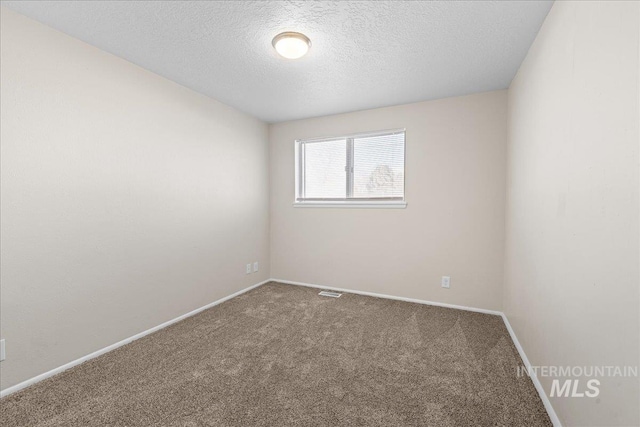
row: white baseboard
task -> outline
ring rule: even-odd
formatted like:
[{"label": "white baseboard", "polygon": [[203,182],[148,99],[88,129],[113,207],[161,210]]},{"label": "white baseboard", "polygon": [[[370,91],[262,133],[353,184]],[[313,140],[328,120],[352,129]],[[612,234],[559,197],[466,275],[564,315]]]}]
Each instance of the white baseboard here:
[{"label": "white baseboard", "polygon": [[272,281],[277,282],[294,285],[314,288],[331,290],[335,291],[355,294],[380,298],[402,301],[421,304],[443,307],[494,315],[502,316],[503,312],[479,308],[463,306],[417,299],[411,298],[388,295],[350,289],[340,288],[330,286],[326,286],[314,284],[277,279],[271,279]]},{"label": "white baseboard", "polygon": [[272,280],[270,279],[264,281],[246,288],[227,296],[187,313],[130,337],[63,365],[0,391],[0,398],[6,396],[64,371],[122,346],[185,319],[242,294],[260,286]]},{"label": "white baseboard", "polygon": [[[503,312],[478,308],[442,303],[388,295],[342,288],[305,283],[279,279],[270,279],[273,281],[288,284],[314,288],[331,290],[335,291],[375,297],[423,304],[469,311],[501,316],[525,366],[529,368],[531,365],[510,324],[506,316]],[[563,427],[554,409],[537,376],[532,376],[531,379],[554,426],[555,427]]]},{"label": "white baseboard", "polygon": [[[530,377],[541,399],[554,427],[563,427],[551,403],[549,398],[545,392],[541,383],[536,375],[529,376]],[[515,333],[511,326],[506,314],[502,313],[503,320],[514,344],[528,372],[531,372],[531,365],[520,343],[519,342]]]},{"label": "white baseboard", "polygon": [[[531,365],[510,324],[505,314],[497,311],[429,301],[349,289],[305,283],[279,279],[269,279],[251,286],[199,308],[154,327],[87,355],[66,364],[0,391],[0,398],[18,391],[29,386],[80,364],[173,324],[242,294],[271,281],[287,284],[320,289],[324,289],[367,296],[450,308],[501,316],[525,366],[529,369]],[[550,402],[537,376],[531,376],[532,381],[554,426],[562,427],[561,423]]]}]

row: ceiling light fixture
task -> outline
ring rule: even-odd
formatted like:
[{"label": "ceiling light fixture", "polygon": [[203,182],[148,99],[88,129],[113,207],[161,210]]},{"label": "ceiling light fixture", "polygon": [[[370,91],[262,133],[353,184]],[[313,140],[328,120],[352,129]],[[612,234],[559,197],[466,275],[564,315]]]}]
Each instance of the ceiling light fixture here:
[{"label": "ceiling light fixture", "polygon": [[295,32],[284,32],[274,36],[272,43],[278,54],[287,59],[296,59],[300,58],[306,54],[311,46],[311,42],[309,38],[303,34]]}]

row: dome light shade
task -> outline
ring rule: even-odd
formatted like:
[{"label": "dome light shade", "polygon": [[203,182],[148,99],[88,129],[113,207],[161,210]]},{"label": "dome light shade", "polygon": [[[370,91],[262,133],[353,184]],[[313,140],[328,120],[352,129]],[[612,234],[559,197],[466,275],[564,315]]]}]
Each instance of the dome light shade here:
[{"label": "dome light shade", "polygon": [[303,34],[295,32],[284,32],[274,36],[272,43],[278,54],[287,59],[298,59],[305,55],[308,51],[311,45],[310,39]]}]

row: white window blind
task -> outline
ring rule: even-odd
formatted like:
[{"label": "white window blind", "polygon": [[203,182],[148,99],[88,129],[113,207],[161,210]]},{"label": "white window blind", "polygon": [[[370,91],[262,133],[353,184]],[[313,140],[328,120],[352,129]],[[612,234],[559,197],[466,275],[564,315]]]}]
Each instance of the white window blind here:
[{"label": "white window blind", "polygon": [[296,204],[336,202],[347,204],[351,202],[404,202],[405,130],[396,130],[331,138],[296,141]]}]

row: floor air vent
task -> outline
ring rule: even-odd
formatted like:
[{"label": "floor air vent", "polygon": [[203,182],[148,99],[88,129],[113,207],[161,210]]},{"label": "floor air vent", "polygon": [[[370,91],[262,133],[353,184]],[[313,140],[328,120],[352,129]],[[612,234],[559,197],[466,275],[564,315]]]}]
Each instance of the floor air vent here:
[{"label": "floor air vent", "polygon": [[339,293],[326,291],[322,291],[317,295],[323,296],[337,298],[338,298],[343,294]]}]

